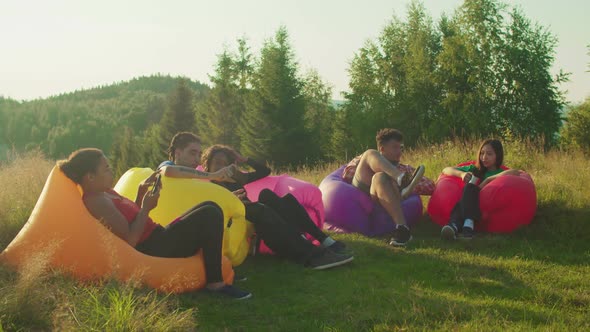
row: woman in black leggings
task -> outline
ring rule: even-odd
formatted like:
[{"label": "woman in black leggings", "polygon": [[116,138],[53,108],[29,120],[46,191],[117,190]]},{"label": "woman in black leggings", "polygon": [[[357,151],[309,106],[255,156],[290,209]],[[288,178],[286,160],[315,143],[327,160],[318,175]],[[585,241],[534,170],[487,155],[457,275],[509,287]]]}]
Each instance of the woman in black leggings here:
[{"label": "woman in black leggings", "polygon": [[139,185],[136,202],[134,202],[120,195],[112,189],[113,175],[106,158],[100,149],[81,149],[72,153],[67,160],[57,163],[66,176],[82,187],[84,193],[83,201],[90,213],[108,227],[114,234],[145,254],[161,257],[189,257],[202,249],[207,280],[206,289],[217,294],[225,295],[238,299],[245,299],[251,297],[251,293],[240,290],[224,283],[221,272],[223,227],[223,213],[217,204],[210,202],[203,203],[190,210],[165,228],[153,222],[148,216],[150,211],[157,206],[160,184],[148,192],[148,187],[154,183],[158,173],[155,173]]},{"label": "woman in black leggings", "polygon": [[[353,260],[353,256],[348,252],[345,244],[330,237],[320,230],[294,196],[290,194],[280,197],[270,190],[265,189],[260,192],[258,202],[252,202],[248,200],[243,185],[270,175],[270,169],[264,165],[250,158],[244,158],[232,148],[221,145],[214,145],[206,150],[201,161],[206,172],[215,172],[234,163],[245,163],[254,169],[254,172],[243,173],[235,169],[233,178],[235,182],[223,181],[212,181],[228,189],[238,196],[245,204],[246,218],[254,224],[258,236],[265,241],[266,245],[279,255],[294,261],[316,269],[323,269],[344,264]],[[309,234],[321,243],[319,247],[314,245],[303,236],[305,233]]]}]

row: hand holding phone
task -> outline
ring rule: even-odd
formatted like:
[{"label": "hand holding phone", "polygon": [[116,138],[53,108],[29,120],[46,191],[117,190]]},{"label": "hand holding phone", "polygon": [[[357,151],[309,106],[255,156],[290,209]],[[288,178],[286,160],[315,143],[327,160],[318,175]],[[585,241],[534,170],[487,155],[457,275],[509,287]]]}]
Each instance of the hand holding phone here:
[{"label": "hand holding phone", "polygon": [[161,185],[161,174],[157,174],[154,183],[152,190],[151,188],[151,193],[154,194],[155,194],[158,192],[159,192]]}]

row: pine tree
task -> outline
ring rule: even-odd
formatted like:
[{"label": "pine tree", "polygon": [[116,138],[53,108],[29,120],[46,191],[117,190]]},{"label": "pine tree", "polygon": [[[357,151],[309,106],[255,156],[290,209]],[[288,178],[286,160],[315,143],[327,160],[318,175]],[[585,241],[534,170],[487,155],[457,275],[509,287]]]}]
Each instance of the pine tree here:
[{"label": "pine tree", "polygon": [[305,148],[304,99],[301,92],[302,83],[297,74],[297,67],[292,50],[289,44],[287,29],[282,26],[275,35],[274,39],[266,42],[261,52],[260,65],[254,76],[252,93],[247,97],[245,114],[243,114],[239,131],[241,139],[242,152],[248,155],[266,159],[271,159],[279,165],[296,164],[305,160]]},{"label": "pine tree", "polygon": [[305,138],[307,161],[317,161],[327,159],[331,157],[331,138],[333,134],[334,120],[334,109],[331,104],[332,89],[327,84],[323,82],[317,71],[311,70],[304,79],[303,92],[305,100],[305,116],[304,114],[306,134]]},{"label": "pine tree", "polygon": [[241,111],[241,101],[236,81],[237,75],[235,63],[232,55],[226,49],[218,57],[218,59],[214,76],[209,76],[214,85],[206,100],[197,105],[197,125],[202,138],[205,145],[222,144],[239,147],[239,137],[237,133],[237,127]]},{"label": "pine tree", "polygon": [[238,129],[244,108],[245,99],[251,88],[252,73],[253,69],[252,56],[244,38],[239,38],[238,43],[238,53],[234,54],[226,50],[219,54],[214,75],[209,77],[214,85],[206,100],[197,104],[197,126],[205,145],[218,144],[225,144],[239,148],[241,144]]},{"label": "pine tree", "polygon": [[169,97],[166,109],[159,124],[159,146],[162,151],[166,151],[172,137],[178,132],[183,131],[187,131],[191,132],[196,131],[196,125],[195,112],[193,102],[193,94],[189,87],[186,79],[180,79],[175,89]]},{"label": "pine tree", "polygon": [[134,137],[133,132],[129,127],[126,126],[119,131],[120,133],[114,140],[109,157],[115,176],[115,178],[119,178],[123,174],[130,168],[139,165],[137,158],[138,154],[137,148]]},{"label": "pine tree", "polygon": [[242,95],[248,91],[251,87],[252,80],[252,76],[254,71],[254,60],[249,47],[245,38],[241,38],[237,40],[238,44],[238,52],[235,58],[234,63],[234,79]]}]

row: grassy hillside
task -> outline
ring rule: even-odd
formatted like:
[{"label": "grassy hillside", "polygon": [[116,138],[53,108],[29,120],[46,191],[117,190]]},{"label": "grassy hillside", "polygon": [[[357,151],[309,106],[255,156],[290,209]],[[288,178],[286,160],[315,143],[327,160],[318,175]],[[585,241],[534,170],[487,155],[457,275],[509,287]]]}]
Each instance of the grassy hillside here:
[{"label": "grassy hillside", "polygon": [[[508,142],[506,146],[506,165],[528,171],[535,180],[538,196],[538,212],[531,225],[508,235],[479,234],[472,242],[443,243],[439,237],[440,229],[425,216],[414,231],[414,241],[406,248],[391,248],[383,240],[354,235],[334,235],[339,239],[346,241],[355,252],[355,261],[347,266],[325,271],[312,271],[271,256],[252,256],[236,269],[249,278],[238,285],[253,292],[254,299],[241,302],[215,298],[200,293],[169,296],[112,281],[87,285],[56,273],[41,273],[42,262],[34,263],[20,275],[5,267],[0,267],[0,324],[7,330],[114,330],[292,331],[386,331],[429,330],[486,331],[511,330],[589,331],[590,290],[590,194],[584,186],[590,182],[590,158],[578,152],[553,151],[545,154],[530,142]],[[11,155],[8,161],[0,165],[0,181],[5,189],[0,192],[0,248],[5,248],[25,222],[35,203],[53,163],[38,153]],[[417,148],[406,153],[405,161],[412,164],[425,163],[427,177],[436,178],[443,167],[472,158],[478,143],[449,142],[440,145]],[[291,174],[316,184],[341,163],[300,170]]]}]

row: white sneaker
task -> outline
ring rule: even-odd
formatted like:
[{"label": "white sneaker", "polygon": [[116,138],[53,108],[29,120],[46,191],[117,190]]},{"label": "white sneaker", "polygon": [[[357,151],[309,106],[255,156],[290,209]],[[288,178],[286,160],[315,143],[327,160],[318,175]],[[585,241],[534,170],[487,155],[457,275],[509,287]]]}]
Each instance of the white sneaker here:
[{"label": "white sneaker", "polygon": [[414,189],[421,179],[424,174],[425,170],[425,166],[424,165],[420,165],[415,170],[409,182],[406,186],[403,186],[403,184],[400,184],[401,192],[401,196],[402,200],[406,198],[412,193]]}]

